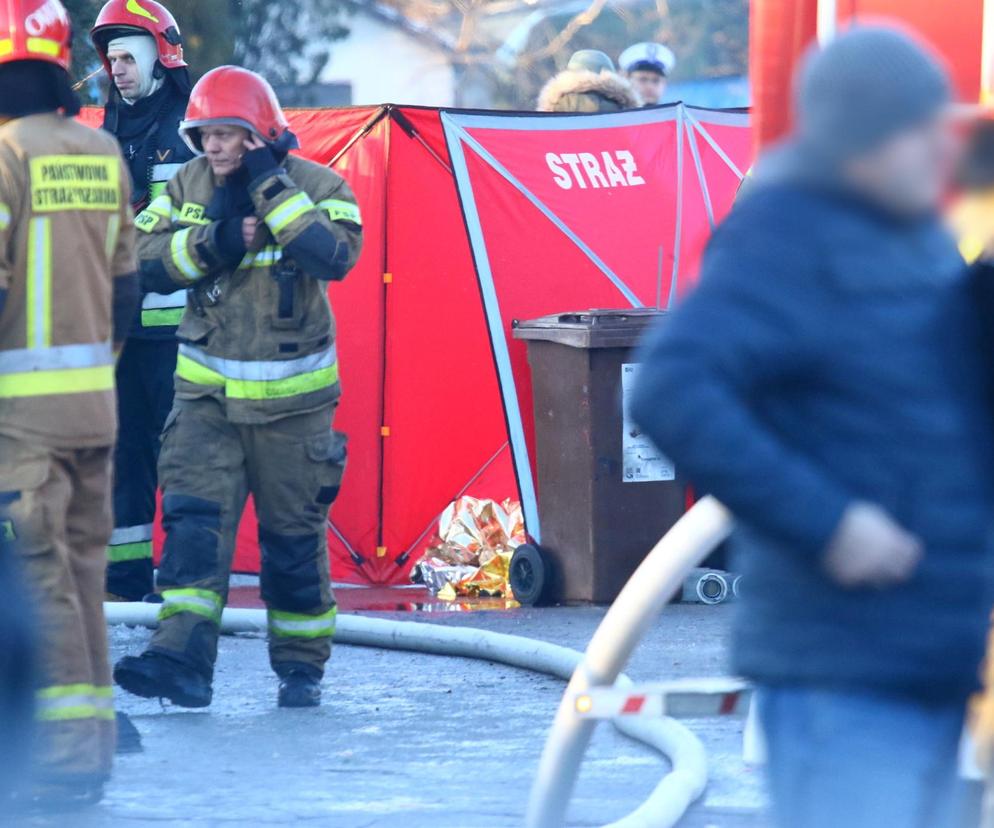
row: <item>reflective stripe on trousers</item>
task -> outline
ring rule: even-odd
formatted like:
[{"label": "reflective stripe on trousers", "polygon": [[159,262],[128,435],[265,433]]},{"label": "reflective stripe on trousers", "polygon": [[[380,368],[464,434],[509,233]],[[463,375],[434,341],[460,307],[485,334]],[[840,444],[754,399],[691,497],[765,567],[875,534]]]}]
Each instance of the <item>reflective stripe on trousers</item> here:
[{"label": "reflective stripe on trousers", "polygon": [[270,632],[274,635],[281,637],[295,637],[310,638],[329,637],[334,635],[336,627],[337,607],[333,607],[329,611],[316,615],[299,614],[269,609],[268,614],[268,624]]},{"label": "reflective stripe on trousers", "polygon": [[248,399],[257,400],[283,398],[309,393],[333,386],[338,382],[337,352],[334,345],[322,352],[290,360],[262,361],[246,361],[214,357],[191,345],[181,344],[177,364],[177,377],[192,383],[216,387],[224,387],[226,396],[233,399]]},{"label": "reflective stripe on trousers", "polygon": [[40,721],[66,721],[88,719],[114,720],[113,692],[111,687],[81,683],[69,685],[56,685],[40,689],[36,694],[36,718]]},{"label": "reflective stripe on trousers", "polygon": [[147,524],[136,526],[115,528],[111,536],[108,546],[108,560],[112,563],[148,559],[152,558],[153,552],[152,542],[153,534],[153,524]]},{"label": "reflective stripe on trousers", "polygon": [[158,615],[160,621],[182,612],[190,612],[204,617],[216,623],[220,622],[223,606],[223,600],[221,594],[208,590],[191,588],[167,589],[162,592],[163,604]]}]

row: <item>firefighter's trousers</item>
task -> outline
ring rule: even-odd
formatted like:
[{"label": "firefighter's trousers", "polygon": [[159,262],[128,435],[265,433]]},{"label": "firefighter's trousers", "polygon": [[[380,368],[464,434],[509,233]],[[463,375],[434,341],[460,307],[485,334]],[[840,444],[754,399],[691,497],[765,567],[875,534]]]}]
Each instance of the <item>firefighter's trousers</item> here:
[{"label": "firefighter's trousers", "polygon": [[225,604],[237,530],[248,495],[252,494],[258,519],[261,556],[261,592],[268,609],[270,663],[279,676],[299,669],[320,679],[330,652],[337,607],[330,587],[326,529],[327,512],[338,493],[345,465],[345,437],[331,430],[334,406],[260,425],[233,424],[227,420],[221,403],[211,398],[177,401],[165,427],[159,466],[166,540],[157,581],[164,600],[150,650],[167,655],[211,678],[216,657],[220,615]]},{"label": "firefighter's trousers", "polygon": [[34,756],[42,781],[54,783],[106,779],[111,769],[116,735],[106,628],[103,610],[106,545],[112,529],[110,494],[111,448],[61,450],[39,447],[0,435],[0,529],[20,555],[37,625],[36,643],[39,648],[40,673],[36,678],[37,745]]},{"label": "firefighter's trousers", "polygon": [[161,432],[173,405],[174,381],[178,345],[175,339],[135,339],[126,343],[116,370],[118,398],[119,435],[115,452],[113,505],[115,524],[108,547],[107,593],[137,602],[153,590],[152,534],[156,508],[157,468]]}]

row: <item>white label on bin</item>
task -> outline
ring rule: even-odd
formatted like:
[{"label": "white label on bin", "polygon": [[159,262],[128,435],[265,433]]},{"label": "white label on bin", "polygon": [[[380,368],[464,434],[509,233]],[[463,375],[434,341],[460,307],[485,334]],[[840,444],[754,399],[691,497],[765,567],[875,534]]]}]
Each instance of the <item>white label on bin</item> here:
[{"label": "white label on bin", "polygon": [[630,415],[630,402],[637,380],[640,364],[622,364],[623,433],[622,438],[623,482],[630,483],[673,481],[676,476],[673,462],[656,448],[648,437],[642,433]]}]

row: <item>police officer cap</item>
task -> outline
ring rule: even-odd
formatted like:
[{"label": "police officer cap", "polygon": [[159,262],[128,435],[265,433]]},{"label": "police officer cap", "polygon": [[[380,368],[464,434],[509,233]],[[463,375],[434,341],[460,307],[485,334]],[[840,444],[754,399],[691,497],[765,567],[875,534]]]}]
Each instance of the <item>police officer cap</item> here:
[{"label": "police officer cap", "polygon": [[629,47],[621,55],[619,60],[622,70],[626,73],[637,71],[655,71],[667,77],[676,65],[676,58],[673,52],[667,47],[661,44],[648,42],[642,42]]},{"label": "police officer cap", "polygon": [[610,57],[602,51],[591,49],[585,49],[574,52],[567,63],[567,71],[589,71],[597,74],[602,71],[615,72],[615,66]]}]

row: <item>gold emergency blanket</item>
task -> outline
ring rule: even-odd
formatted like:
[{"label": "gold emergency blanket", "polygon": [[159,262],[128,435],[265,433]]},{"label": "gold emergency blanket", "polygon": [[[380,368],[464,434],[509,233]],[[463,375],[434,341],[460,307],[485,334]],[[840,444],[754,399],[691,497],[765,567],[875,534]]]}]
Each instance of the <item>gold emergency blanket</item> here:
[{"label": "gold emergency blanket", "polygon": [[526,541],[521,504],[510,499],[500,504],[492,500],[462,497],[450,505],[441,515],[438,532],[425,554],[413,568],[412,581],[424,584],[442,600],[454,601],[459,597],[496,597],[513,598],[508,580],[509,565],[514,550]]}]

